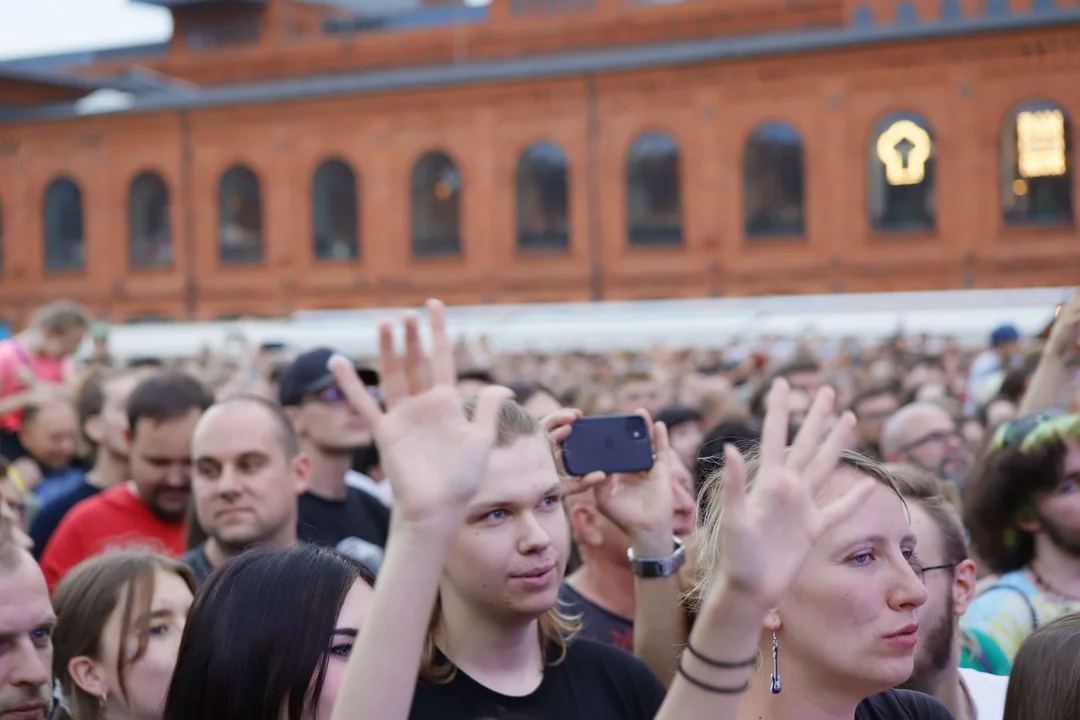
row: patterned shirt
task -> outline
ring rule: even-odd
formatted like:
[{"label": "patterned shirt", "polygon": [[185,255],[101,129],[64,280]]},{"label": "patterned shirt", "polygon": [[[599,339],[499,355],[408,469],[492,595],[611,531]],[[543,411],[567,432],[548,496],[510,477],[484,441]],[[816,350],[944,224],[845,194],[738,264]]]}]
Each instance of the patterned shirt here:
[{"label": "patterned shirt", "polygon": [[1026,571],[1020,570],[1004,574],[996,584],[976,597],[960,621],[961,629],[971,631],[982,643],[991,642],[1012,662],[1023,641],[1037,628],[1061,616],[1080,611],[1080,601],[1062,599],[1043,592]]}]

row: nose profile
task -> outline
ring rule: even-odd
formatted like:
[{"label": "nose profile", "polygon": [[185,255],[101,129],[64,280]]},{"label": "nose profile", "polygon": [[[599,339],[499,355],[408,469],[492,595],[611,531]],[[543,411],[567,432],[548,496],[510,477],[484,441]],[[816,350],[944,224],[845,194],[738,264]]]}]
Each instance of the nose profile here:
[{"label": "nose profile", "polygon": [[546,549],[551,543],[551,536],[540,523],[535,513],[531,512],[521,513],[519,521],[520,525],[519,551],[523,554],[530,554],[540,552]]},{"label": "nose profile", "polygon": [[928,593],[925,585],[919,578],[912,567],[905,559],[892,565],[891,571],[894,575],[889,598],[889,603],[892,608],[899,611],[912,611],[922,606],[927,601]]}]

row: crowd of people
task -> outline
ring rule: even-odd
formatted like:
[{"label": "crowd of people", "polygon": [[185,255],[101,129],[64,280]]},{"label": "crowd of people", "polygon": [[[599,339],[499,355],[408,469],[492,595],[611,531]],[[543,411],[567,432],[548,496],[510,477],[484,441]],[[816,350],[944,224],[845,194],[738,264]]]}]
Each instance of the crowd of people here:
[{"label": "crowd of people", "polygon": [[[441,303],[405,318],[403,351],[388,323],[380,327],[379,358],[347,359],[330,348],[249,347],[239,355],[208,351],[181,362],[146,358],[120,363],[108,351],[108,331],[77,303],[62,300],[41,308],[24,330],[0,345],[0,720],[465,720],[614,719],[1077,720],[1080,714],[1080,417],[1074,376],[1080,354],[1080,292],[1040,338],[1024,338],[1008,324],[994,330],[985,348],[965,348],[948,338],[896,337],[878,343],[774,338],[734,341],[723,351],[657,348],[645,353],[500,354],[449,335]],[[641,472],[570,477],[560,449],[583,416],[641,415],[653,450],[652,468]],[[74,360],[85,341],[93,347],[87,360]]]}]

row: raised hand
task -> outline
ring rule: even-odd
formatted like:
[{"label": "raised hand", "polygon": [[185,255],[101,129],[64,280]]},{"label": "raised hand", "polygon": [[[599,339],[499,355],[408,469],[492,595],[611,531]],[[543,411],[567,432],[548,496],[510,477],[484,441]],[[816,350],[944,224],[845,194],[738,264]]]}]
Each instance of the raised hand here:
[{"label": "raised hand", "polygon": [[[572,424],[583,417],[581,410],[566,408],[558,411],[544,418],[541,422],[543,428],[553,446],[560,448],[562,443],[568,438],[572,431]],[[555,452],[555,461],[562,479],[562,492],[564,496],[580,493],[590,489],[607,478],[606,474],[602,472],[595,472],[583,477],[569,476],[565,468],[561,452]]]},{"label": "raised hand", "polygon": [[429,363],[420,342],[418,315],[410,312],[404,320],[406,347],[402,359],[396,354],[390,322],[380,324],[379,333],[383,388],[388,409],[385,413],[359,380],[350,361],[336,356],[329,364],[339,387],[371,428],[395,496],[394,514],[403,520],[418,522],[436,521],[442,518],[459,523],[461,512],[472,498],[482,478],[496,437],[496,421],[501,408],[512,396],[510,389],[494,386],[481,391],[472,422],[465,415],[457,388],[453,351],[447,335],[444,305],[432,299],[427,305],[434,346]]},{"label": "raised hand", "polygon": [[1060,310],[1051,330],[1048,342],[1047,351],[1059,357],[1064,358],[1076,352],[1078,344],[1080,344],[1080,287],[1074,293],[1072,298]]},{"label": "raised hand", "polygon": [[672,455],[666,426],[662,423],[654,423],[646,411],[638,410],[650,429],[650,437],[655,457],[653,467],[647,472],[628,474],[615,474],[596,485],[595,492],[597,507],[605,516],[631,538],[647,534],[658,534],[661,538],[666,551],[662,556],[670,553],[673,521]]},{"label": "raised hand", "polygon": [[839,456],[853,439],[854,416],[847,412],[827,431],[835,398],[831,387],[819,391],[790,452],[786,450],[789,421],[789,386],[782,378],[774,383],[768,398],[760,454],[760,464],[752,490],[747,492],[745,459],[732,445],[725,447],[726,475],[722,488],[723,518],[720,541],[720,571],[724,582],[714,584],[736,590],[752,598],[759,608],[772,608],[786,593],[814,544],[826,530],[850,515],[874,490],[874,482],[868,479],[841,497],[823,504],[816,499],[838,466]]}]

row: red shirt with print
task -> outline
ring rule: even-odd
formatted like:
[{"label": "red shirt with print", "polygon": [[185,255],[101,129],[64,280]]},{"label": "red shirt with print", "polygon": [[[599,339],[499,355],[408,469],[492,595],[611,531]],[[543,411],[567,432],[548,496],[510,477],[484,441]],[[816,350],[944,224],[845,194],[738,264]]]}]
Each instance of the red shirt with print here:
[{"label": "red shirt with print", "polygon": [[77,504],[63,519],[50,539],[41,558],[40,565],[51,592],[69,571],[84,560],[111,550],[144,550],[178,558],[185,550],[185,523],[167,523],[152,514],[126,483],[106,490]]}]

